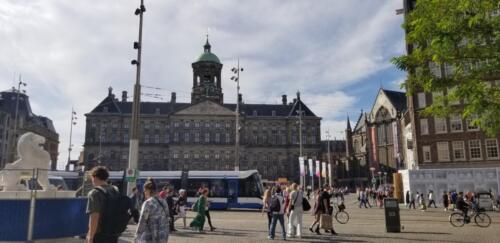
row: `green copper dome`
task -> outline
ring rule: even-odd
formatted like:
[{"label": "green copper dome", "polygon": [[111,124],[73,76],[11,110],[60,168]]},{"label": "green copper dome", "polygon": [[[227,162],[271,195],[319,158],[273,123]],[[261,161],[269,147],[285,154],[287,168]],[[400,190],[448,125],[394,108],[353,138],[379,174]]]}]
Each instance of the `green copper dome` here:
[{"label": "green copper dome", "polygon": [[221,63],[219,59],[215,54],[211,53],[211,46],[208,41],[208,35],[207,37],[206,43],[204,46],[204,51],[198,58],[196,62],[204,61],[209,62],[216,62],[214,63],[222,64]]},{"label": "green copper dome", "polygon": [[219,63],[220,65],[220,61],[218,57],[214,54],[210,52],[204,52],[198,57],[197,62],[203,61]]}]

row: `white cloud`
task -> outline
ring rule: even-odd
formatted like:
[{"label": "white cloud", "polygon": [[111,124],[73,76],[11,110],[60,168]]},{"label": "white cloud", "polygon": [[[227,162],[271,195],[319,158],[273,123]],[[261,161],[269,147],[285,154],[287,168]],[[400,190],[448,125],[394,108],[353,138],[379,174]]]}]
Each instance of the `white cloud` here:
[{"label": "white cloud", "polygon": [[[359,98],[351,97],[346,90],[352,85],[361,85],[361,80],[391,67],[389,57],[403,53],[403,32],[400,27],[402,16],[396,16],[394,10],[401,7],[401,1],[295,1],[291,2],[273,1],[237,1],[223,0],[189,1],[147,1],[144,21],[142,82],[147,85],[165,88],[161,91],[169,100],[169,92],[176,91],[180,102],[188,102],[191,85],[191,64],[202,51],[206,29],[210,27],[210,40],[213,52],[217,54],[223,63],[223,87],[227,103],[235,100],[235,84],[229,80],[231,66],[236,65],[237,57],[245,69],[241,77],[241,90],[246,103],[279,103],[283,94],[288,94],[291,100],[300,89],[304,101],[319,115],[323,117],[323,126],[338,130],[345,127],[345,113],[353,110]],[[138,18],[133,13],[139,1],[68,1],[62,0],[44,1],[40,0],[26,1],[7,0],[0,10],[0,54],[0,91],[12,87],[12,74],[21,72],[28,85],[28,91],[35,113],[52,118],[60,135],[60,163],[67,161],[67,153],[71,106],[79,113],[79,122],[74,131],[75,152],[83,142],[85,124],[82,114],[90,111],[107,93],[107,87],[112,85],[118,97],[121,90],[128,90],[130,95],[135,76],[135,68],[129,64],[136,54],[131,43],[137,39]]]}]

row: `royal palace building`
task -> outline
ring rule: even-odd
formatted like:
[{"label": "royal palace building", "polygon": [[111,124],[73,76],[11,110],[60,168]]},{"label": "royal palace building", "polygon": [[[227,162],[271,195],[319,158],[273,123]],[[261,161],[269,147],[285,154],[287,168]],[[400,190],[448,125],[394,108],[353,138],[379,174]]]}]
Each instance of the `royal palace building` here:
[{"label": "royal palace building", "polygon": [[[177,102],[175,91],[171,95],[170,102],[140,102],[140,127],[139,170],[234,170],[236,165],[235,154],[236,104],[224,103],[221,73],[223,65],[215,54],[211,52],[211,46],[207,40],[204,51],[192,65],[193,72],[191,102],[187,103]],[[298,159],[300,152],[299,143],[302,142],[303,155],[309,158],[319,158],[321,150],[320,133],[321,118],[316,116],[305,104],[297,91],[297,96],[290,103],[283,94],[281,104],[247,104],[239,94],[240,153],[239,166],[240,170],[257,169],[264,179],[274,180],[280,178],[299,181],[299,166]],[[84,158],[86,169],[98,164],[106,165],[112,170],[122,170],[128,167],[129,142],[132,106],[132,102],[127,101],[127,92],[123,90],[121,99],[117,99],[110,88],[107,96],[90,112],[86,114],[86,128],[84,148]],[[302,139],[298,138],[302,127]]]}]

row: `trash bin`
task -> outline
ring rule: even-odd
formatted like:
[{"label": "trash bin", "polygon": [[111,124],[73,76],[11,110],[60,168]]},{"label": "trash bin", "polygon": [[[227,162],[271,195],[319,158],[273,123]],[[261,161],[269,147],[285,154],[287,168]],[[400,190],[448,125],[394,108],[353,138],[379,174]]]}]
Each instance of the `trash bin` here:
[{"label": "trash bin", "polygon": [[387,232],[401,232],[400,213],[398,200],[395,198],[385,198],[384,201],[385,215],[385,219]]}]

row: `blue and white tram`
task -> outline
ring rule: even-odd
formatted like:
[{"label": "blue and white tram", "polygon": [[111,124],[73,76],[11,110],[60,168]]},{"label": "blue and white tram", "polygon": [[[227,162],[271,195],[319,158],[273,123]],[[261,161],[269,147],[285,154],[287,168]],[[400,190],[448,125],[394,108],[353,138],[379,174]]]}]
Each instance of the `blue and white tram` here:
[{"label": "blue and white tram", "polygon": [[[249,170],[247,171],[140,171],[137,182],[138,188],[142,188],[142,186],[149,177],[154,178],[157,184],[160,189],[166,186],[173,188],[176,192],[180,189],[186,189],[188,196],[188,204],[196,202],[196,194],[199,188],[203,186],[209,189],[209,199],[211,209],[216,209],[220,210],[227,209],[262,209],[262,202],[263,188],[261,179],[257,170]],[[63,178],[70,189],[76,190],[82,183],[82,175],[77,172],[57,172],[53,171],[48,173]],[[123,182],[124,171],[110,171],[110,182],[119,188],[125,188]]]},{"label": "blue and white tram", "polygon": [[195,202],[197,198],[196,195],[199,188],[204,187],[209,188],[209,194],[210,208],[219,210],[228,209],[258,209],[262,208],[262,197],[263,191],[260,176],[256,170],[248,171],[184,171],[141,171],[137,182],[140,189],[148,177],[155,179],[159,188],[165,186],[169,186],[177,191],[180,189],[186,189],[188,197],[188,203],[190,204]]}]

